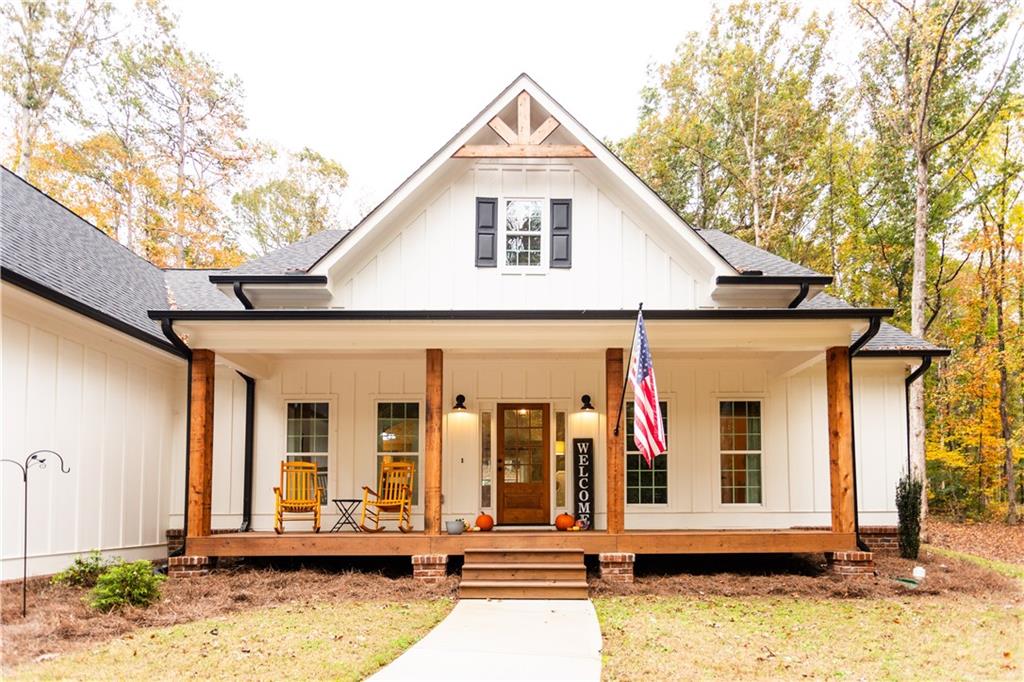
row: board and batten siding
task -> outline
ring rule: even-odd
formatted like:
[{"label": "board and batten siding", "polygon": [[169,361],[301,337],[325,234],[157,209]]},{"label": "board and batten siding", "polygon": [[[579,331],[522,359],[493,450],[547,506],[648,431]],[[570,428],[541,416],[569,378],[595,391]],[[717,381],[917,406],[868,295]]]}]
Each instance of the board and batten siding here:
[{"label": "board and batten siding", "polygon": [[[476,164],[450,182],[434,190],[418,207],[377,227],[361,258],[353,258],[352,265],[332,274],[335,308],[390,310],[455,309],[556,309],[635,308],[641,300],[647,308],[693,308],[707,296],[708,265],[686,249],[676,235],[661,234],[646,226],[615,197],[611,189],[597,186],[580,168],[563,162],[525,165]],[[549,269],[546,256],[543,265],[530,274],[505,269],[501,238],[505,199],[534,198],[542,199],[545,225],[550,221],[550,199],[572,199],[572,267]],[[475,197],[498,197],[498,267],[476,267],[474,228]],[[550,235],[545,226],[544,249],[548,252]]]},{"label": "board and batten siding", "polygon": [[[741,360],[664,355],[655,359],[660,391],[670,408],[669,497],[668,505],[626,505],[626,529],[780,528],[830,525],[827,413],[824,361],[791,376],[783,376],[771,358]],[[503,402],[546,402],[567,413],[568,438],[595,438],[596,527],[605,527],[605,422],[603,353],[509,354],[446,353],[444,366],[443,481],[443,519],[472,518],[480,511],[480,414]],[[285,405],[288,400],[324,400],[331,404],[328,497],[361,497],[361,486],[375,484],[375,405],[378,400],[423,401],[425,364],[422,354],[378,354],[281,359],[275,363],[270,377],[257,382],[254,525],[258,531],[272,528],[273,488],[285,447]],[[863,525],[893,525],[895,521],[894,490],[905,463],[905,408],[902,398],[904,369],[898,360],[859,360],[855,363],[858,487]],[[717,400],[722,399],[760,399],[764,404],[763,505],[737,506],[720,504]],[[236,527],[241,509],[241,433],[238,426],[245,395],[235,383],[226,388],[218,385],[215,431],[214,494],[214,527]],[[579,411],[581,394],[594,396],[597,412]],[[467,412],[452,412],[455,394],[467,396]],[[422,508],[414,508],[414,526],[422,529]],[[325,509],[325,524],[336,518],[332,504]],[[230,371],[217,376],[233,383]],[[302,521],[288,525],[301,530]],[[552,496],[552,516],[558,513]]]},{"label": "board and batten siding", "polygon": [[[33,467],[29,475],[29,501],[28,570],[30,575],[50,574],[66,567],[77,555],[94,549],[125,558],[158,558],[166,555],[165,538],[169,505],[176,492],[170,485],[172,463],[184,449],[185,361],[7,284],[2,286],[2,371],[3,457],[21,461],[33,450],[51,449],[61,453],[71,473],[61,474],[55,457],[48,460],[45,469]],[[2,468],[2,579],[21,576],[22,532],[22,480],[16,467],[6,464]]]}]

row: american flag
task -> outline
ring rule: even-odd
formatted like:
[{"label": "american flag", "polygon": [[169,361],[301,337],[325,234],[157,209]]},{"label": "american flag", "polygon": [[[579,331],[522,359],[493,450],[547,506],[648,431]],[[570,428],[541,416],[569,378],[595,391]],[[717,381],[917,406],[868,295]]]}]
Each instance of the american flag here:
[{"label": "american flag", "polygon": [[633,432],[634,442],[650,468],[653,468],[654,457],[665,451],[665,435],[652,359],[642,313],[639,311],[633,345],[633,352],[630,360],[629,377],[634,393]]}]

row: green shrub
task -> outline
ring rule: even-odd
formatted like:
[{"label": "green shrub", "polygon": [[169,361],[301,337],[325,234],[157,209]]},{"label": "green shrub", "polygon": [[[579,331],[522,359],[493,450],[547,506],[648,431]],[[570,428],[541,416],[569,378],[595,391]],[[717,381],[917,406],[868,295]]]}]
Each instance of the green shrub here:
[{"label": "green shrub", "polygon": [[918,557],[920,545],[921,517],[922,482],[908,474],[899,480],[896,495],[896,502],[898,513],[898,528],[900,555],[905,558],[914,559]]},{"label": "green shrub", "polygon": [[104,559],[99,550],[93,550],[86,555],[81,555],[75,558],[72,564],[66,569],[54,575],[51,579],[52,584],[87,587],[91,587],[95,585],[98,578],[109,566],[116,562]]},{"label": "green shrub", "polygon": [[113,565],[100,575],[92,592],[91,606],[104,612],[128,605],[140,607],[149,606],[160,598],[160,585],[167,578],[154,572],[151,562],[144,560],[128,563],[124,562]]}]

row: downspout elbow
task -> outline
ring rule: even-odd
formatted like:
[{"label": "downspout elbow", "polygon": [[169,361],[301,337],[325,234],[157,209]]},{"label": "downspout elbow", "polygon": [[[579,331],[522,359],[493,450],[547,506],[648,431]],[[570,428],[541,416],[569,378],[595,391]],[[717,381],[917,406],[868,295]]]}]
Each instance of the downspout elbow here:
[{"label": "downspout elbow", "polygon": [[242,283],[239,279],[233,282],[233,291],[236,297],[242,304],[245,310],[252,310],[254,307],[251,301],[244,292]]},{"label": "downspout elbow", "polygon": [[799,291],[795,298],[789,303],[788,308],[793,309],[797,308],[806,298],[809,292],[809,282],[802,282],[799,286]]}]

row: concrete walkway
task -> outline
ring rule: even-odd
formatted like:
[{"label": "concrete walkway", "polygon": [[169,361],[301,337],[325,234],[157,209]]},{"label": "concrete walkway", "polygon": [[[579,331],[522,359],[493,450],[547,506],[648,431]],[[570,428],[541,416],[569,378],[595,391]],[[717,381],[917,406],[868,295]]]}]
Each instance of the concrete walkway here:
[{"label": "concrete walkway", "polygon": [[598,680],[600,676],[602,639],[594,607],[589,600],[463,600],[458,602],[449,616],[416,644],[370,679],[376,681],[408,680]]}]

